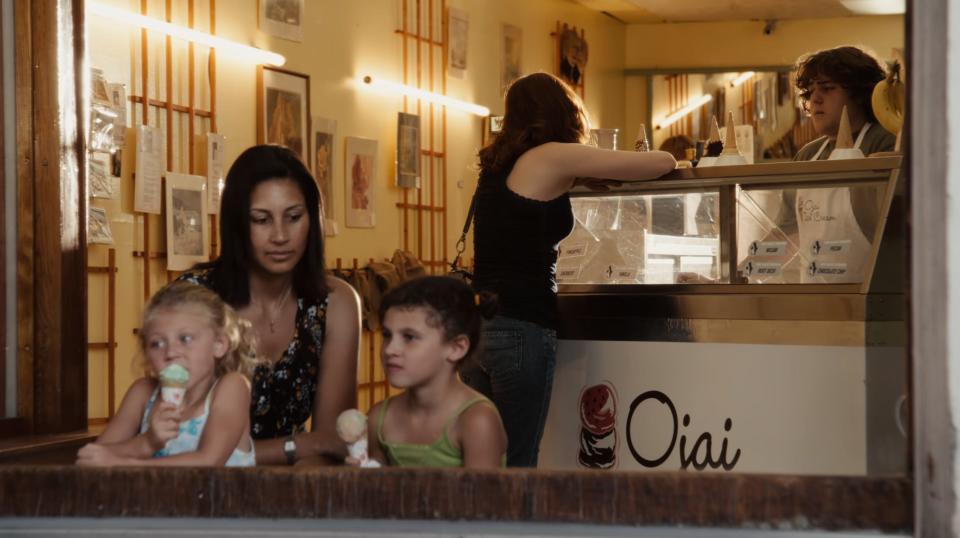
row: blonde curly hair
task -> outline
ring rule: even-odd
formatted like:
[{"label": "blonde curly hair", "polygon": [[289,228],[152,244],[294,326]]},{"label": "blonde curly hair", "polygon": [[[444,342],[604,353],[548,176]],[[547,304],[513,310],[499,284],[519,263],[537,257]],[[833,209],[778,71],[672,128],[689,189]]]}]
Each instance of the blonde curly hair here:
[{"label": "blonde curly hair", "polygon": [[249,379],[260,362],[256,349],[256,334],[250,322],[242,318],[213,291],[205,287],[185,281],[175,281],[156,292],[145,307],[142,326],[138,334],[141,349],[140,363],[146,375],[150,377],[156,377],[143,351],[146,347],[145,328],[158,313],[165,310],[176,310],[187,305],[199,307],[206,313],[213,329],[224,334],[228,341],[228,349],[224,356],[216,362],[215,373],[217,379],[227,373],[237,371]]}]

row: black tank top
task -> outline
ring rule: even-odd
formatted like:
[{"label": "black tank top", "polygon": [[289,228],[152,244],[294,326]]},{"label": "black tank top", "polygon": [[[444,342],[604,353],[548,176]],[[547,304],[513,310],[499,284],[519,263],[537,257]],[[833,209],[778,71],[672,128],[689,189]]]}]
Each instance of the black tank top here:
[{"label": "black tank top", "polygon": [[509,172],[502,174],[481,173],[477,193],[474,235],[475,267],[475,289],[497,292],[500,306],[499,315],[532,322],[554,330],[558,325],[556,297],[556,266],[559,242],[573,230],[574,222],[569,196],[566,194],[546,202],[526,198],[510,190],[505,183]]}]

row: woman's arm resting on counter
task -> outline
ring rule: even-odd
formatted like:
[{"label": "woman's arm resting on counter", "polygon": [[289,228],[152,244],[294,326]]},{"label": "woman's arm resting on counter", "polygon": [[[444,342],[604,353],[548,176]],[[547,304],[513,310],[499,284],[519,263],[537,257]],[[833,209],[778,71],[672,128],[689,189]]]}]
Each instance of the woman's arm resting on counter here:
[{"label": "woman's arm resting on counter", "polygon": [[553,199],[569,190],[577,177],[591,177],[630,181],[655,179],[675,169],[676,161],[669,153],[660,151],[640,152],[606,150],[576,143],[559,143],[551,142],[536,147],[523,154],[517,161],[507,180],[507,185],[512,191],[525,197],[544,201]]}]

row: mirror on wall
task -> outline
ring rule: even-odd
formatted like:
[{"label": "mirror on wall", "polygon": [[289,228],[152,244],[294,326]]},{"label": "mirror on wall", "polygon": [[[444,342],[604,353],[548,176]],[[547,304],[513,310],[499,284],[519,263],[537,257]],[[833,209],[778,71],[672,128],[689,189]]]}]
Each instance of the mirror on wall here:
[{"label": "mirror on wall", "polygon": [[738,143],[748,162],[790,160],[803,145],[817,136],[801,107],[793,80],[792,67],[776,68],[749,68],[708,72],[693,71],[653,74],[648,79],[650,105],[647,120],[654,149],[670,150],[679,159],[687,158],[684,151],[698,140],[708,140],[714,116],[722,130],[728,114],[732,111],[736,125],[752,125],[752,137],[738,135]]}]

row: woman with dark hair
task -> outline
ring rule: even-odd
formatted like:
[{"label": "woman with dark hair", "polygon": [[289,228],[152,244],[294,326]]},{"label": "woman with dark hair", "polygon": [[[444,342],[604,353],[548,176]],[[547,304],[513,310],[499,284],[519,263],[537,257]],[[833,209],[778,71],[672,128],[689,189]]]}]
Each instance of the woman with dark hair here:
[{"label": "woman with dark hair", "polygon": [[464,381],[493,400],[502,416],[508,436],[508,466],[535,466],[549,403],[557,345],[556,265],[558,243],[573,230],[574,221],[568,191],[578,182],[602,189],[602,181],[577,178],[603,178],[622,181],[652,179],[675,169],[676,161],[666,152],[629,152],[598,149],[585,144],[589,130],[587,115],[578,97],[566,84],[550,74],[538,73],[517,79],[507,91],[502,132],[479,153],[481,172],[475,200],[475,289],[497,293],[500,312],[485,328],[480,353],[460,370]]},{"label": "woman with dark hair", "polygon": [[[258,336],[258,354],[267,364],[257,368],[252,379],[251,424],[258,464],[292,463],[305,458],[329,457],[343,458],[347,449],[336,433],[335,420],[342,411],[356,406],[356,373],[360,330],[359,299],[355,291],[344,281],[325,275],[320,194],[314,179],[295,153],[281,146],[261,145],[246,149],[229,169],[221,199],[220,256],[212,262],[201,264],[180,278],[212,288],[244,318],[251,322]],[[306,421],[312,417],[312,432],[303,434]]]}]

